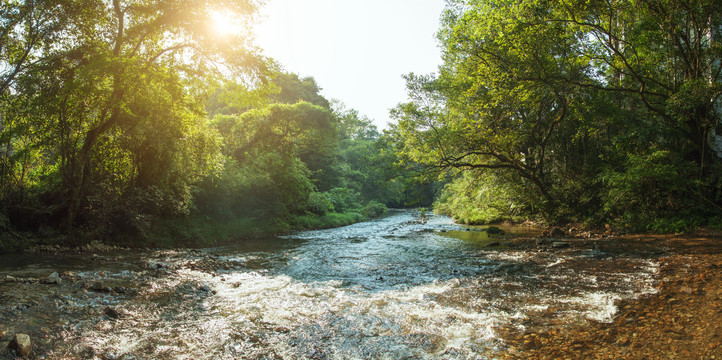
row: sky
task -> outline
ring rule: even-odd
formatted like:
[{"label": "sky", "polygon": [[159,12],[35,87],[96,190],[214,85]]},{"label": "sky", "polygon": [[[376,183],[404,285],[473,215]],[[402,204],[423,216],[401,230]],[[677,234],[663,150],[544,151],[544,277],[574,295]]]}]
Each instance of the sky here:
[{"label": "sky", "polygon": [[439,21],[444,5],[444,0],[266,0],[266,5],[260,9],[261,21],[256,27],[256,44],[264,50],[264,54],[273,58],[283,65],[286,71],[313,77],[322,89],[322,95],[329,99],[335,99],[371,118],[379,129],[385,129],[390,119],[389,110],[399,103],[407,101],[405,82],[402,75],[412,72],[422,74],[435,73],[441,62],[440,54],[435,35],[439,27]]}]

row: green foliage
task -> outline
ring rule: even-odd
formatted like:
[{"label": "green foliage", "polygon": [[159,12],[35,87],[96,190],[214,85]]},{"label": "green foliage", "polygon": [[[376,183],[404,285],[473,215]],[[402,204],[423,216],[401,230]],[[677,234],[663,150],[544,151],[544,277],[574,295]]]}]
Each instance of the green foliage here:
[{"label": "green foliage", "polygon": [[361,214],[366,218],[373,218],[378,217],[382,215],[387,211],[387,207],[383,204],[375,201],[371,201],[362,207]]},{"label": "green foliage", "polygon": [[621,226],[627,226],[637,231],[676,232],[687,230],[696,225],[700,225],[709,214],[700,204],[703,183],[695,176],[696,168],[693,163],[686,161],[667,151],[655,151],[647,155],[630,155],[627,163],[622,172],[610,171],[604,174],[607,184],[607,192],[604,197],[604,210],[611,220]]},{"label": "green foliage", "polygon": [[709,139],[720,122],[718,98],[722,92],[722,75],[719,71],[722,9],[713,2],[678,0],[655,2],[580,2],[569,4],[535,0],[483,2],[472,0],[449,1],[439,33],[444,61],[437,76],[408,75],[406,79],[411,102],[400,105],[392,112],[398,123],[393,129],[401,160],[421,164],[428,170],[455,177],[435,203],[437,211],[452,215],[460,222],[475,223],[536,216],[547,222],[578,221],[595,224],[610,222],[633,230],[674,231],[707,222],[722,210],[720,160],[712,150]]},{"label": "green foliage", "polygon": [[322,193],[314,192],[309,195],[308,206],[308,211],[314,214],[320,215],[324,215],[330,212],[334,211],[334,207],[333,203],[329,197],[327,193]]},{"label": "green foliage", "polygon": [[[96,237],[127,244],[171,243],[174,236],[186,244],[205,244],[231,236],[246,219],[257,219],[287,230],[295,217],[318,215],[322,225],[344,224],[381,213],[385,203],[402,203],[394,152],[390,144],[381,140],[371,121],[352,110],[334,110],[313,78],[275,71],[276,63],[259,55],[244,34],[219,36],[210,30],[213,12],[222,9],[242,26],[250,26],[257,1],[194,1],[181,3],[156,0],[72,1],[13,1],[3,3],[0,13],[0,227],[4,233],[42,229],[44,233],[64,232],[76,239]],[[222,229],[233,229],[215,232],[202,225],[204,219]],[[4,237],[0,250],[13,242]]]},{"label": "green foliage", "polygon": [[294,216],[290,222],[294,228],[309,230],[316,229],[322,229],[343,226],[352,224],[364,220],[364,216],[356,212],[331,212],[322,216],[309,214]]},{"label": "green foliage", "polygon": [[528,208],[534,200],[525,197],[519,189],[514,187],[514,183],[502,174],[488,173],[484,172],[475,174],[470,172],[466,172],[445,187],[434,206],[436,212],[451,216],[459,223],[470,224],[488,224],[501,222],[507,220],[518,220],[524,215],[529,214]]}]

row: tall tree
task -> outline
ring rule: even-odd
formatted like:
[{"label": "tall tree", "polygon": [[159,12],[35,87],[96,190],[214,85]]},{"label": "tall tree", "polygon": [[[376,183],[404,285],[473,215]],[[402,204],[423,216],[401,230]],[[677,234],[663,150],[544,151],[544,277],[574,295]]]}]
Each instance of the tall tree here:
[{"label": "tall tree", "polygon": [[[159,114],[159,106],[167,105],[175,109],[202,112],[203,92],[193,93],[201,97],[194,99],[184,96],[200,89],[199,81],[231,75],[250,79],[265,72],[266,61],[255,54],[250,42],[250,33],[222,34],[214,30],[215,17],[221,11],[238,20],[240,28],[247,30],[256,6],[250,1],[114,0],[110,2],[98,0],[90,1],[57,0],[40,2],[64,20],[50,32],[44,47],[30,51],[38,59],[34,63],[18,67],[32,77],[46,79],[35,83],[39,96],[35,100],[45,105],[51,121],[57,122],[60,133],[72,133],[63,146],[63,186],[67,200],[66,226],[71,227],[85,197],[95,151],[104,138],[122,127],[127,129]],[[37,32],[30,27],[16,35],[18,44],[33,43]],[[12,14],[33,13],[37,17],[45,12],[36,9],[25,11],[23,7],[36,2],[17,2]],[[3,84],[19,76],[14,71],[3,77]],[[172,104],[163,103],[161,92],[171,96]],[[140,94],[152,95],[142,100]],[[147,178],[147,174],[140,174],[140,180]],[[10,16],[8,24],[15,20]]]}]

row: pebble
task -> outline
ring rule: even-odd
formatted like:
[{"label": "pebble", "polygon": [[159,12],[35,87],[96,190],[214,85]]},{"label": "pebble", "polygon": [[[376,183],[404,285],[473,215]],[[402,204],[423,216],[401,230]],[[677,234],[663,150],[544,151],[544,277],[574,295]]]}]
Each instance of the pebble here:
[{"label": "pebble", "polygon": [[90,287],[90,289],[95,291],[102,292],[111,292],[112,290],[109,286],[105,286],[105,284],[101,281],[95,281]]},{"label": "pebble", "polygon": [[116,319],[120,318],[120,314],[114,309],[111,307],[106,307],[103,313],[112,319]]},{"label": "pebble", "polygon": [[40,282],[47,284],[58,284],[62,283],[62,280],[57,272],[54,272]]}]

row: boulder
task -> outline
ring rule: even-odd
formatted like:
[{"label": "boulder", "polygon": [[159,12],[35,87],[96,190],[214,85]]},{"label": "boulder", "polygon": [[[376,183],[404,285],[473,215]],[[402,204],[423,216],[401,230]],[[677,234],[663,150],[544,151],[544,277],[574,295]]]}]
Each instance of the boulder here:
[{"label": "boulder", "polygon": [[19,333],[15,335],[15,336],[8,346],[11,349],[15,351],[18,356],[23,357],[28,356],[31,350],[31,341],[29,335]]},{"label": "boulder", "polygon": [[565,232],[557,227],[554,228],[550,230],[550,235],[554,237],[563,236],[567,235],[566,234]]}]

